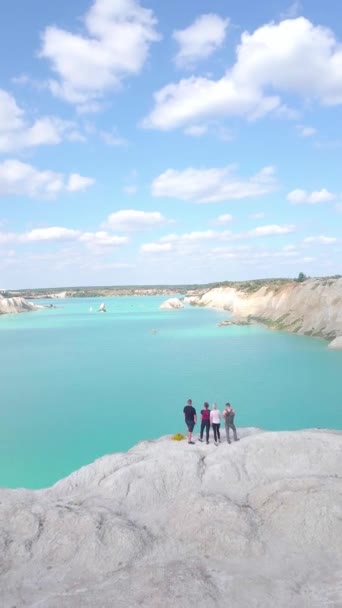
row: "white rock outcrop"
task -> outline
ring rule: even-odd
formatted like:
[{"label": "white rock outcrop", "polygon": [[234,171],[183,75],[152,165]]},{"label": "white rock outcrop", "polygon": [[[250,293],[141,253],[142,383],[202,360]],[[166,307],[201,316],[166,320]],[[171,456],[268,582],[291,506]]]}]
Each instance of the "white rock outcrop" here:
[{"label": "white rock outcrop", "polygon": [[61,292],[59,292],[51,294],[48,297],[55,299],[64,299],[68,297],[67,292],[65,291]]},{"label": "white rock outcrop", "polygon": [[176,298],[170,298],[161,304],[160,309],[165,310],[177,309],[181,309],[185,307],[183,303],[180,299]]},{"label": "white rock outcrop", "polygon": [[245,292],[232,287],[220,287],[212,289],[202,296],[199,304],[212,307],[226,309],[233,313],[234,318],[240,319],[254,319],[263,321],[277,328],[303,334],[320,336],[329,339],[333,339],[342,334],[342,278],[337,279],[309,279],[302,283],[291,282],[275,287],[267,285],[252,293]]},{"label": "white rock outcrop", "polygon": [[200,297],[198,296],[185,296],[183,300],[184,303],[186,304],[195,305],[199,304],[200,300]]},{"label": "white rock outcrop", "polygon": [[336,338],[329,344],[329,348],[332,349],[342,349],[342,336]]},{"label": "white rock outcrop", "polygon": [[107,456],[81,469],[49,489],[40,491],[0,490],[0,605],[6,608],[121,608],[189,608],[193,606],[197,608],[303,608],[340,607],[342,601],[342,433],[331,431],[311,431],[266,433],[251,429],[240,431],[241,441],[230,446],[223,442],[219,447],[174,442],[167,438],[139,444],[127,453]]},{"label": "white rock outcrop", "polygon": [[28,301],[21,297],[17,297],[7,298],[1,295],[0,296],[0,314],[5,314],[18,313],[37,310],[43,306],[36,305]]}]

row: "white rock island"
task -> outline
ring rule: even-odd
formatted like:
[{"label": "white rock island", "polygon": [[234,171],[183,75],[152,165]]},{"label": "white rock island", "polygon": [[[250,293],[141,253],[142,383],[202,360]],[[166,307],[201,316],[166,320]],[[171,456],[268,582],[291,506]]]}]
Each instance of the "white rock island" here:
[{"label": "white rock island", "polygon": [[0,294],[0,314],[13,314],[25,312],[30,311],[34,311],[45,307],[37,305],[30,302],[21,297],[5,297]]},{"label": "white rock island", "polygon": [[161,304],[160,307],[161,310],[167,310],[180,309],[184,308],[184,304],[183,303],[180,299],[176,298],[170,298]]}]

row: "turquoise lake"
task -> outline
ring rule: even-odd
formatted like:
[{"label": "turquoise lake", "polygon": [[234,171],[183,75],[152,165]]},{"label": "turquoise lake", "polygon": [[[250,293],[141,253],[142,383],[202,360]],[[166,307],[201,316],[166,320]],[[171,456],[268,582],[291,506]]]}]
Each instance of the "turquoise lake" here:
[{"label": "turquoise lake", "polygon": [[[272,430],[296,429],[313,427],[342,429],[342,352],[328,350],[326,341],[268,330],[261,325],[218,327],[217,322],[228,317],[226,313],[209,309],[188,307],[178,311],[159,311],[159,305],[166,297],[118,297],[101,300],[88,298],[54,301],[58,308],[23,314],[0,317],[0,358],[1,380],[0,425],[0,486],[37,488],[46,487],[76,469],[105,454],[129,449],[138,441],[184,430],[182,411],[186,399],[191,397],[198,411],[205,400],[218,403],[221,410],[228,399],[236,410],[236,426],[257,426]],[[102,300],[106,303],[107,314],[96,312]]]}]

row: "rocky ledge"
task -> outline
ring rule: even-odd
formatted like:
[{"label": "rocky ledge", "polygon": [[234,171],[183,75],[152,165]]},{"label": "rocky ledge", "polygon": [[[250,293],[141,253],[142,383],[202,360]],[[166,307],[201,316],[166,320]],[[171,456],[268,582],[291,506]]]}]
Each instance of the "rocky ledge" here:
[{"label": "rocky ledge", "polygon": [[206,306],[228,310],[233,314],[233,320],[241,319],[251,320],[264,323],[272,328],[307,335],[318,336],[331,341],[342,336],[342,278],[322,278],[320,279],[308,279],[301,283],[295,282],[282,283],[273,285],[269,284],[259,287],[252,282],[249,287],[227,287],[223,286],[211,289],[200,298],[193,302],[193,305]]},{"label": "rocky ledge", "polygon": [[5,314],[18,313],[37,310],[44,307],[37,305],[35,305],[21,297],[5,297],[0,294],[0,314]]},{"label": "rocky ledge", "polygon": [[242,326],[253,324],[249,321],[243,320],[242,321],[236,320],[235,321],[229,320],[223,320],[217,324],[218,327],[231,326],[235,325]]},{"label": "rocky ledge", "polygon": [[236,608],[310,608],[342,606],[342,433],[333,431],[263,432],[256,429],[241,430],[241,441],[230,446],[223,442],[219,447],[173,442],[168,438],[142,443],[126,453],[107,456],[76,472],[53,487],[42,491],[0,490],[0,602],[3,607],[86,608],[161,608],[225,608],[230,605]]}]

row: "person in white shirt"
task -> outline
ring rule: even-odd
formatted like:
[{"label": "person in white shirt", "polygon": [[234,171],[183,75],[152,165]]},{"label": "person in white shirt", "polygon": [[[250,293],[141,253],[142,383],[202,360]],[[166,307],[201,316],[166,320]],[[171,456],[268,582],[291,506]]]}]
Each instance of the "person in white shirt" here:
[{"label": "person in white shirt", "polygon": [[210,421],[213,429],[214,435],[214,440],[216,447],[220,441],[220,428],[221,414],[215,402],[212,407],[212,409],[210,413]]}]

